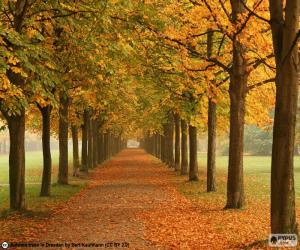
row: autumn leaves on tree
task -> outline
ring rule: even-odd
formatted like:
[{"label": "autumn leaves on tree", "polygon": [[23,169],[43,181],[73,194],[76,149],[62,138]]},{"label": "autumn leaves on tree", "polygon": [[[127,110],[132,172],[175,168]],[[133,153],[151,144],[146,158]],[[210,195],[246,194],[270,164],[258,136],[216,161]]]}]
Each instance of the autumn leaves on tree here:
[{"label": "autumn leaves on tree", "polygon": [[[24,138],[26,129],[41,132],[44,156],[41,196],[51,196],[51,176],[52,166],[50,144],[50,135],[56,135],[59,141],[59,167],[57,183],[68,185],[69,175],[77,176],[81,173],[88,174],[89,169],[93,168],[124,148],[126,139],[133,136],[140,138],[141,146],[183,175],[188,175],[190,181],[198,181],[197,135],[207,132],[208,137],[207,166],[207,192],[213,192],[217,190],[216,171],[216,151],[217,135],[229,131],[229,153],[226,209],[238,209],[244,207],[247,199],[244,194],[243,171],[244,124],[255,124],[261,127],[270,126],[272,119],[270,114],[275,106],[273,147],[272,158],[271,213],[272,232],[292,233],[297,231],[295,216],[295,199],[293,175],[293,159],[299,72],[299,1],[238,0],[234,1],[207,0],[159,1],[84,1],[55,1],[5,0],[0,2],[0,51],[2,59],[0,63],[0,109],[10,134],[9,177],[10,181],[10,208],[17,210],[26,209],[25,194],[25,157]],[[73,143],[73,170],[70,174],[68,162],[68,141],[71,136]],[[78,147],[82,141],[81,152]]]},{"label": "autumn leaves on tree", "polygon": [[[272,194],[271,208],[272,233],[297,233],[295,218],[295,199],[293,179],[293,160],[295,123],[298,93],[299,61],[298,47],[299,33],[299,4],[294,1],[287,1],[285,5],[280,1],[270,1],[269,6],[267,1],[207,1],[180,1],[166,6],[166,12],[170,14],[176,8],[176,12],[164,32],[159,32],[159,28],[148,24],[147,28],[154,35],[164,40],[168,50],[168,67],[160,67],[164,74],[172,74],[173,78],[168,77],[164,82],[166,91],[171,92],[173,105],[168,105],[168,109],[172,110],[189,124],[190,159],[189,180],[197,180],[197,150],[195,124],[199,126],[207,121],[208,139],[207,192],[216,191],[215,173],[216,122],[220,130],[227,128],[223,124],[217,123],[216,118],[223,115],[224,103],[228,102],[225,94],[227,90],[230,104],[225,106],[230,111],[229,128],[230,134],[226,208],[240,208],[245,206],[243,175],[243,138],[245,122],[257,124],[262,127],[268,123],[262,123],[262,117],[268,117],[264,111],[270,112],[274,102],[274,88],[271,83],[276,82],[276,103],[275,108],[272,171]],[[182,135],[182,141],[183,157],[185,157],[185,126],[183,122]],[[185,163],[181,173],[185,174]],[[155,129],[164,132],[159,127]],[[167,124],[173,121],[168,119]],[[166,141],[161,146],[165,147]]]}]

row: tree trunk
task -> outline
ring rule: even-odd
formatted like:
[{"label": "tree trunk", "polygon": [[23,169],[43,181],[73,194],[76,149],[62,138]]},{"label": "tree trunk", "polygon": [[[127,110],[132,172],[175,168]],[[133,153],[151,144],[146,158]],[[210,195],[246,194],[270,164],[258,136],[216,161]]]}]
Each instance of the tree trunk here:
[{"label": "tree trunk", "polygon": [[161,136],[158,132],[157,137],[157,158],[160,159],[161,157]]},{"label": "tree trunk", "polygon": [[78,140],[78,129],[77,127],[73,125],[71,128],[72,135],[73,149],[73,176],[78,176],[79,164],[79,157]]},{"label": "tree trunk", "polygon": [[170,128],[170,136],[168,140],[169,140],[169,154],[168,152],[169,156],[169,166],[175,168],[174,150],[174,122],[173,117],[172,115],[172,120],[169,125],[170,126],[169,130]]},{"label": "tree trunk", "polygon": [[42,121],[43,119],[42,126],[42,136],[43,158],[43,171],[41,189],[40,196],[50,196],[51,179],[52,161],[51,157],[50,136],[50,128],[51,124],[50,123],[52,106],[48,105],[49,106],[41,107],[39,105],[39,109],[42,115]]},{"label": "tree trunk", "polygon": [[179,171],[180,169],[180,116],[177,114],[176,113],[174,117],[175,119],[175,171]]},{"label": "tree trunk", "polygon": [[188,156],[187,139],[188,133],[187,128],[187,124],[185,120],[181,120],[181,175],[186,175],[188,172]]},{"label": "tree trunk", "polygon": [[93,122],[90,117],[90,113],[89,115],[88,136],[88,169],[90,169],[94,167],[93,164],[94,163],[93,160]]},{"label": "tree trunk", "polygon": [[93,167],[96,167],[98,163],[98,144],[99,130],[98,121],[96,120],[94,121],[93,122]]},{"label": "tree trunk", "polygon": [[60,96],[59,117],[59,161],[58,180],[58,184],[68,184],[68,97],[64,96]]},{"label": "tree trunk", "polygon": [[161,151],[162,157],[162,162],[167,164],[167,160],[168,158],[167,153],[168,155],[167,148],[167,126],[165,125],[163,125],[164,131],[163,130],[162,141],[161,139],[162,143],[162,153]]},{"label": "tree trunk", "polygon": [[83,116],[84,124],[83,122],[82,129],[82,148],[81,167],[83,171],[88,172],[88,135],[89,119],[89,115],[87,110],[85,110]]},{"label": "tree trunk", "polygon": [[207,192],[212,192],[216,191],[215,173],[216,171],[216,105],[210,98],[209,100],[208,121],[208,142],[207,163]]},{"label": "tree trunk", "polygon": [[[215,173],[216,169],[216,105],[214,101],[213,103],[212,97],[209,97],[208,118],[208,139],[207,160],[207,192],[212,192],[216,191]],[[209,31],[207,35],[207,54],[208,58],[211,58],[213,51],[213,31],[209,30]],[[211,80],[211,85],[215,85],[213,80],[212,82]]]},{"label": "tree trunk", "polygon": [[105,152],[104,156],[105,156],[104,160],[107,160],[109,157],[109,134],[107,130],[104,135],[104,152]]},{"label": "tree trunk", "polygon": [[8,124],[10,139],[9,165],[9,173],[10,195],[10,208],[13,210],[21,210],[25,209],[25,148],[24,144],[25,134],[25,111],[22,109],[20,115],[6,116]]},{"label": "tree trunk", "polygon": [[107,159],[110,159],[111,157],[111,134],[109,131],[107,134]]},{"label": "tree trunk", "polygon": [[[245,105],[247,90],[247,79],[248,81],[247,63],[245,56],[246,51],[243,45],[239,41],[236,36],[233,41],[233,61],[232,70],[230,76],[230,84],[229,88],[230,100],[230,131],[229,154],[228,179],[227,186],[227,203],[225,208],[231,208],[236,209],[244,207],[244,196],[243,173],[243,140],[244,134],[245,112]],[[234,22],[238,24],[238,15],[242,13],[243,11],[241,0],[237,1],[232,0],[233,18]]]},{"label": "tree trunk", "polygon": [[189,136],[190,148],[190,152],[189,177],[189,181],[198,181],[198,170],[197,151],[197,128],[191,125],[189,125]]},{"label": "tree trunk", "polygon": [[160,158],[163,163],[165,160],[165,137],[164,135],[160,135],[160,145],[161,143],[160,148]]},{"label": "tree trunk", "polygon": [[97,160],[98,158],[98,164],[101,164],[103,161],[103,149],[104,145],[103,140],[103,133],[99,132],[98,137],[98,155]]},{"label": "tree trunk", "polygon": [[281,1],[276,0],[270,1],[271,23],[273,38],[274,50],[276,61],[276,98],[274,122],[271,173],[271,233],[298,233],[295,211],[294,169],[293,157],[295,138],[295,129],[297,110],[299,66],[299,59],[298,48],[296,40],[297,34],[299,40],[299,24],[300,2],[293,0],[287,0],[285,10],[283,9]]},{"label": "tree trunk", "polygon": [[174,126],[173,115],[169,115],[169,120],[167,124],[166,125],[167,132],[166,137],[166,143],[167,159],[167,163],[169,167],[174,167],[175,163],[174,158],[174,141],[173,143],[174,135]]}]

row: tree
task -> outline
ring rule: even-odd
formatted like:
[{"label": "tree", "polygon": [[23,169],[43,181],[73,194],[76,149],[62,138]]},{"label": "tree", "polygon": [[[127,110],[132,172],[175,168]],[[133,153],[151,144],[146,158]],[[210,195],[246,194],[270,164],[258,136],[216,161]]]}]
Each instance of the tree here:
[{"label": "tree", "polygon": [[271,229],[272,233],[298,233],[295,211],[294,171],[293,164],[293,160],[295,137],[295,126],[297,109],[299,72],[300,65],[299,60],[298,44],[299,38],[299,27],[300,5],[300,1],[287,0],[285,7],[282,1],[269,1],[270,5],[271,25],[273,40],[274,51],[276,62],[276,98],[273,137],[271,176]]},{"label": "tree", "polygon": [[189,135],[190,155],[189,174],[189,180],[192,181],[197,181],[199,180],[198,175],[198,168],[197,149],[197,129],[195,126],[191,125],[189,125]]},{"label": "tree", "polygon": [[81,167],[84,171],[88,172],[88,143],[87,145],[88,139],[88,130],[89,122],[88,111],[86,110],[84,110],[83,117],[83,123],[81,128],[82,130],[82,143],[81,160]]},{"label": "tree", "polygon": [[52,161],[51,157],[50,138],[50,131],[51,121],[50,123],[52,106],[48,105],[44,107],[39,106],[40,111],[42,115],[43,122],[42,123],[43,129],[42,133],[43,155],[43,169],[42,182],[40,195],[43,196],[50,196],[51,179]]},{"label": "tree", "polygon": [[179,171],[180,169],[180,116],[176,113],[174,118],[175,122],[175,171]]},{"label": "tree", "polygon": [[[209,96],[208,99],[208,138],[207,159],[207,192],[211,192],[216,191],[215,173],[216,171],[216,125],[217,127],[216,120],[216,104],[214,98],[213,100],[213,96]],[[208,58],[211,58],[213,51],[213,31],[209,30],[207,36],[207,54]]]},{"label": "tree", "polygon": [[186,175],[188,170],[188,153],[187,142],[187,138],[188,134],[187,125],[186,121],[182,119],[181,122],[181,175]]},{"label": "tree", "polygon": [[72,137],[73,147],[73,176],[78,176],[79,166],[80,168],[79,157],[79,153],[78,136],[78,127],[76,125],[72,125],[71,128]]},{"label": "tree", "polygon": [[216,191],[216,182],[215,178],[216,166],[216,105],[213,100],[209,99],[208,121],[208,142],[207,163],[207,192],[211,192]]},{"label": "tree", "polygon": [[59,116],[59,163],[58,180],[58,184],[68,184],[68,117],[69,99],[67,96],[62,94],[60,97]]}]

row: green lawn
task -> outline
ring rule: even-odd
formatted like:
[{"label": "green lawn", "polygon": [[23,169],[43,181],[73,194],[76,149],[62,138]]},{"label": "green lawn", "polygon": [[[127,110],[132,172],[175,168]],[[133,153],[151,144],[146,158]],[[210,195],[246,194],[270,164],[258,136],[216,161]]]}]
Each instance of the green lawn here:
[{"label": "green lawn", "polygon": [[[56,185],[57,176],[58,156],[58,150],[52,150],[52,164],[53,162],[52,178],[51,197],[45,197],[43,198],[39,197],[40,188],[40,184],[42,176],[43,157],[41,151],[27,152],[26,155],[26,201],[28,209],[34,211],[48,211],[52,207],[68,199],[82,189],[86,184],[86,179],[82,177],[81,178],[77,178],[70,176],[69,181],[71,185]],[[8,176],[8,155],[0,155],[0,211],[6,210],[9,206],[9,190],[7,185],[9,181]],[[72,151],[69,154],[69,173],[72,174]]]},{"label": "green lawn", "polygon": [[[42,151],[35,151],[31,152],[26,152],[26,174],[25,172],[26,178],[26,183],[40,183],[41,181],[41,173],[43,165],[43,160]],[[8,155],[0,155],[0,185],[3,184],[7,184],[8,182]],[[56,180],[56,176],[57,168],[58,164],[59,154],[58,150],[53,150],[52,153],[53,175],[53,182],[57,181]],[[72,166],[72,152],[70,152],[69,155],[69,160],[70,170]]]},{"label": "green lawn", "polygon": [[[244,174],[245,190],[246,196],[251,197],[256,197],[264,199],[269,198],[270,190],[271,156],[244,156]],[[228,156],[218,156],[216,164],[217,178],[217,183],[218,193],[226,194],[226,185],[227,181],[226,179],[228,164]],[[207,162],[206,154],[201,153],[198,157],[199,167],[199,172],[200,178],[203,183],[197,184],[190,184],[192,185],[196,185],[199,190],[199,194],[205,192],[206,167],[206,160]],[[297,198],[300,198],[300,157],[296,156],[294,161],[295,163],[295,186],[296,194]],[[190,191],[193,193],[195,191]]]},{"label": "green lawn", "polygon": [[[42,157],[42,152],[39,151],[26,153],[26,190],[28,205],[32,208],[41,204],[49,202],[58,202],[67,199],[80,190],[85,183],[85,181],[81,179],[70,177],[70,183],[77,185],[63,186],[59,186],[55,185],[57,177],[58,151],[54,150],[52,154],[53,167],[52,180],[53,185],[52,190],[52,198],[39,198],[40,185],[29,183],[40,183],[41,181],[42,166],[43,162]],[[268,199],[270,191],[270,173],[271,157],[263,156],[244,156],[245,189],[246,196],[263,199]],[[206,154],[199,154],[199,169],[200,183],[194,183],[184,184],[181,189],[184,194],[193,196],[201,194],[202,195],[206,195],[205,191],[206,165]],[[8,207],[8,186],[1,186],[1,184],[8,184],[8,155],[0,155],[0,210]],[[217,156],[217,190],[216,195],[226,195],[226,180],[228,157],[226,156]],[[295,159],[295,185],[297,198],[300,198],[300,157],[296,156]],[[69,172],[72,173],[72,156],[69,152],[69,163],[70,168]]]}]

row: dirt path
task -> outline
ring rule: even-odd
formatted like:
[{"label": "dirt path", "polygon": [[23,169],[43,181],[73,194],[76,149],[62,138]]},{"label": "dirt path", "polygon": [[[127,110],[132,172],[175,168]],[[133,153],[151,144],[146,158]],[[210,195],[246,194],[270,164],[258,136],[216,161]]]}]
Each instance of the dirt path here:
[{"label": "dirt path", "polygon": [[[104,244],[104,248],[114,245],[114,248],[128,249],[163,249],[163,247],[153,246],[153,244],[145,239],[146,230],[142,221],[138,217],[146,211],[150,211],[155,209],[163,202],[171,202],[172,198],[165,188],[166,180],[172,171],[164,167],[157,160],[138,149],[129,149],[124,151],[101,167],[93,174],[89,188],[83,191],[74,197],[60,210],[53,215],[47,222],[46,232],[39,235],[43,242],[56,243],[91,243]],[[92,249],[87,247],[81,247],[74,245],[73,249]]]}]

